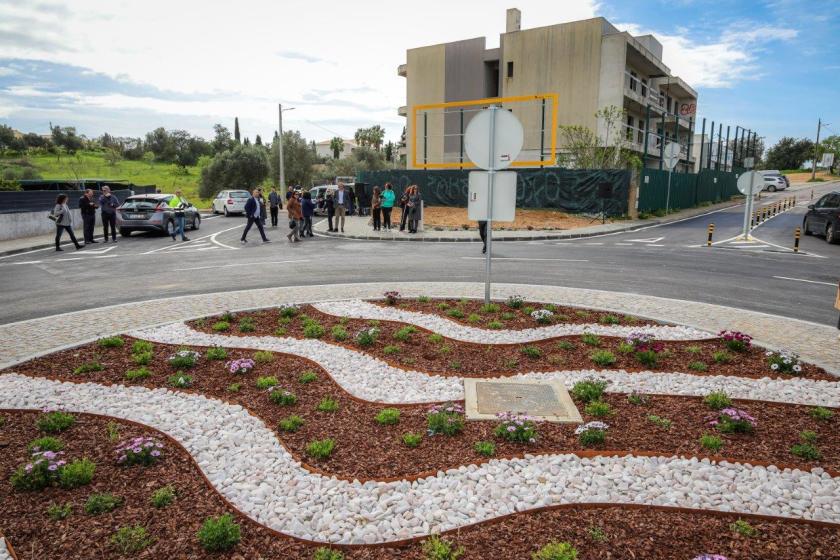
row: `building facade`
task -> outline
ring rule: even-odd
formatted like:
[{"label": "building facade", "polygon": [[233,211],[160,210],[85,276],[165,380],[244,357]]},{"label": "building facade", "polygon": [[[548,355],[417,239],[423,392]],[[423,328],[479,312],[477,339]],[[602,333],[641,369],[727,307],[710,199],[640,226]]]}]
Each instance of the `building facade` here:
[{"label": "building facade", "polygon": [[[684,160],[679,163],[683,169],[692,167],[691,147],[697,103],[697,92],[662,62],[662,46],[653,35],[634,36],[619,30],[602,17],[530,29],[521,30],[521,13],[515,8],[507,12],[506,31],[500,35],[499,48],[487,49],[484,37],[411,49],[407,51],[406,63],[398,67],[398,74],[406,78],[406,106],[399,108],[399,114],[407,117],[407,138],[408,168],[424,166],[413,164],[411,155],[422,140],[424,161],[459,161],[460,133],[470,118],[450,114],[428,117],[414,130],[411,108],[422,105],[501,97],[553,94],[558,95],[557,126],[580,125],[588,128],[604,138],[607,132],[603,119],[596,119],[595,112],[612,105],[625,111],[620,128],[629,148],[644,156],[649,167],[659,165],[663,136],[666,142],[676,139],[683,147]],[[518,114],[526,133],[524,150],[530,159],[550,159],[547,149],[545,120],[538,110]]]},{"label": "building facade", "polygon": [[[334,153],[331,147],[331,139],[326,140],[315,143],[315,149],[316,153],[319,158],[334,159]],[[351,156],[353,149],[358,147],[354,139],[343,139],[343,148],[339,153],[339,159],[343,159]]]}]

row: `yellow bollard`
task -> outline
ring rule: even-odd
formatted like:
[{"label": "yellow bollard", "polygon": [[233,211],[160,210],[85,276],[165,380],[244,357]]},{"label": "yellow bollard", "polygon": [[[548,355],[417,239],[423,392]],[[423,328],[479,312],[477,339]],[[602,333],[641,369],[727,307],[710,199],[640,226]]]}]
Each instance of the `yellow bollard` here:
[{"label": "yellow bollard", "polygon": [[801,228],[797,227],[795,231],[794,250],[793,248],[794,253],[798,253],[799,252],[799,248],[801,233]]},{"label": "yellow bollard", "polygon": [[714,223],[712,223],[708,225],[707,230],[707,247],[711,247],[712,246],[712,242],[713,234],[715,227]]}]

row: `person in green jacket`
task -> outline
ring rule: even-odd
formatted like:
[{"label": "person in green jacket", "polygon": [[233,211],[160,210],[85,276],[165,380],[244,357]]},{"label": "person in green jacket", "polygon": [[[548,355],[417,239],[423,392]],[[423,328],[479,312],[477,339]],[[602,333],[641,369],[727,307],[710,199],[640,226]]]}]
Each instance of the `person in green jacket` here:
[{"label": "person in green jacket", "polygon": [[387,230],[391,230],[391,215],[396,198],[391,183],[389,182],[385,184],[385,188],[381,195],[381,206],[383,217],[383,227]]},{"label": "person in green jacket", "polygon": [[177,190],[175,195],[169,200],[168,205],[169,207],[174,209],[175,223],[175,227],[172,234],[173,241],[176,241],[176,236],[180,233],[182,241],[189,241],[184,232],[185,230],[185,209],[188,205],[187,201],[182,198],[182,190]]}]

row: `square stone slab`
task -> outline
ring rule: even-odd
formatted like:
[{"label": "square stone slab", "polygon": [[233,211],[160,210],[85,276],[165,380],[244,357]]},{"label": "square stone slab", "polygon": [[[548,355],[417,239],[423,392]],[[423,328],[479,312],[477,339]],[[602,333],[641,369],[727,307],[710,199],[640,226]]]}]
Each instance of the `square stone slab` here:
[{"label": "square stone slab", "polygon": [[546,381],[464,378],[465,394],[465,411],[467,420],[488,420],[496,419],[496,414],[504,412],[524,413],[542,421],[569,423],[582,423],[582,418],[562,382],[558,381]]}]

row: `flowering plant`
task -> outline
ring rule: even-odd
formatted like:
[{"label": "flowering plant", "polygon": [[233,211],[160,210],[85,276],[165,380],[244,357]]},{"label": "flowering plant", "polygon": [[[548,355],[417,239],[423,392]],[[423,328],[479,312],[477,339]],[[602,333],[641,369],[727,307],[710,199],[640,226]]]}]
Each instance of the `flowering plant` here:
[{"label": "flowering plant", "polygon": [[25,490],[36,490],[44,488],[53,484],[58,481],[60,473],[66,462],[63,458],[63,452],[43,451],[38,451],[36,446],[32,451],[30,462],[19,468],[13,475],[11,479],[12,486],[18,489]]},{"label": "flowering plant", "polygon": [[715,554],[702,554],[696,557],[692,560],[728,560],[726,556]]},{"label": "flowering plant", "polygon": [[548,324],[552,322],[554,316],[553,312],[547,309],[540,309],[534,311],[530,314],[532,318],[536,320],[539,324]]},{"label": "flowering plant", "polygon": [[370,327],[372,328],[363,329],[357,332],[355,339],[357,343],[361,346],[369,346],[373,344],[380,333],[379,329],[375,327]]},{"label": "flowering plant", "polygon": [[383,293],[385,300],[388,305],[396,305],[399,301],[401,297],[400,293],[397,291],[387,291]]},{"label": "flowering plant", "polygon": [[718,336],[723,337],[726,347],[733,351],[743,352],[751,347],[752,337],[739,331],[733,331],[725,330],[720,332]]},{"label": "flowering plant", "polygon": [[155,438],[141,436],[120,443],[115,449],[115,453],[117,456],[117,462],[123,465],[131,465],[138,464],[149,465],[155,462],[162,454],[163,444]]},{"label": "flowering plant", "polygon": [[169,364],[177,368],[189,368],[195,365],[201,354],[198,352],[185,349],[181,349],[170,356],[168,359]]},{"label": "flowering plant", "polygon": [[609,428],[609,425],[603,422],[599,421],[592,421],[577,427],[575,431],[575,435],[579,435],[590,430],[594,430],[605,431]]},{"label": "flowering plant", "polygon": [[273,403],[281,405],[288,406],[296,404],[297,400],[295,395],[287,390],[285,390],[278,386],[273,386],[268,389],[269,398]]},{"label": "flowering plant", "polygon": [[242,358],[226,362],[225,367],[232,374],[247,374],[255,367],[255,360],[248,358]]},{"label": "flowering plant", "polygon": [[626,342],[634,347],[635,351],[652,351],[657,353],[662,351],[663,347],[662,343],[656,342],[652,334],[640,332],[632,332],[626,337]]},{"label": "flowering plant", "polygon": [[496,415],[500,422],[494,431],[495,435],[512,442],[527,443],[535,443],[537,435],[537,426],[533,418],[524,414],[518,414],[511,412],[503,412]]},{"label": "flowering plant", "polygon": [[464,410],[462,406],[456,403],[449,402],[440,405],[436,405],[429,409],[427,416],[428,435],[444,434],[451,436],[455,435],[462,431],[464,426]]},{"label": "flowering plant", "polygon": [[716,428],[723,433],[748,433],[753,431],[756,425],[756,420],[745,411],[731,407],[727,407],[722,409],[714,416],[708,418],[708,425]]},{"label": "flowering plant", "polygon": [[791,374],[799,374],[802,370],[801,362],[798,355],[793,352],[785,350],[781,350],[777,352],[767,351],[765,354],[771,370],[775,372]]},{"label": "flowering plant", "polygon": [[609,426],[608,424],[600,421],[592,421],[577,427],[575,433],[578,437],[581,444],[586,445],[600,444],[604,442],[605,438],[605,433]]}]

